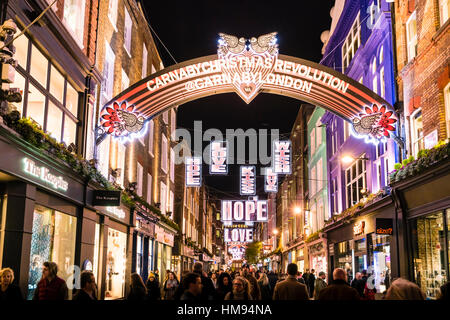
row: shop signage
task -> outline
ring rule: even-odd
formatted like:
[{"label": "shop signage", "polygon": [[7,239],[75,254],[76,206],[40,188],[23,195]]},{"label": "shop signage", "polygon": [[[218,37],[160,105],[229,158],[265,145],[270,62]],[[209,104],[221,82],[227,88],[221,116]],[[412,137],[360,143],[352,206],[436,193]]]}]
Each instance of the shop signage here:
[{"label": "shop signage", "polygon": [[228,174],[227,162],[227,158],[228,154],[227,149],[227,141],[212,141],[210,147],[210,159],[211,157],[210,172],[212,174]]},{"label": "shop signage", "polygon": [[265,177],[265,181],[264,188],[265,192],[278,192],[278,176],[277,174],[273,172],[272,168],[266,168]]},{"label": "shop signage", "polygon": [[112,207],[108,206],[107,208],[106,206],[106,211],[112,215],[113,216],[119,219],[124,219],[126,216],[126,214],[124,210],[118,207]]},{"label": "shop signage", "polygon": [[330,257],[332,255],[334,255],[334,244],[329,244],[328,248],[329,252]]},{"label": "shop signage", "polygon": [[136,216],[136,230],[144,233],[151,237],[154,237],[155,233],[155,224],[142,217],[138,216]]},{"label": "shop signage", "polygon": [[93,203],[94,206],[120,206],[121,196],[121,192],[119,191],[103,190],[94,190],[94,194]]},{"label": "shop signage", "polygon": [[376,234],[385,235],[392,235],[393,233],[393,219],[385,218],[376,218]]},{"label": "shop signage", "polygon": [[224,231],[224,241],[227,242],[252,242],[253,240],[253,229],[247,228],[248,229],[236,228],[225,228]]},{"label": "shop signage", "polygon": [[245,246],[241,244],[232,244],[228,246],[228,253],[232,255],[232,260],[242,260],[244,256],[245,252]]},{"label": "shop signage", "polygon": [[364,234],[365,221],[360,221],[354,224],[353,231],[355,236],[359,235]]},{"label": "shop signage", "polygon": [[291,174],[291,143],[289,139],[284,141],[273,141],[273,164],[274,168],[273,172],[277,174]]},{"label": "shop signage", "polygon": [[254,166],[240,166],[240,194],[243,195],[255,195],[256,193],[256,167]]},{"label": "shop signage", "polygon": [[155,225],[155,235],[156,241],[170,246],[173,247],[174,243],[174,236],[173,234],[166,231],[165,230],[165,229],[157,225]]},{"label": "shop signage", "polygon": [[222,222],[251,222],[255,221],[260,222],[266,222],[268,218],[267,205],[267,200],[261,200],[253,201],[249,200],[245,201],[223,200],[222,199],[221,206]]},{"label": "shop signage", "polygon": [[23,167],[24,172],[48,184],[56,190],[68,191],[68,182],[61,177],[62,176],[57,176],[51,173],[49,169],[43,166],[39,166],[32,160],[28,158],[24,158],[23,161],[24,166]]},{"label": "shop signage", "polygon": [[202,162],[201,157],[186,157],[185,160],[186,187],[197,187],[201,186],[201,174]]},{"label": "shop signage", "polygon": [[192,249],[192,248],[185,245],[184,247],[183,245],[183,251],[185,256],[190,256],[190,257],[194,256],[194,249]]}]

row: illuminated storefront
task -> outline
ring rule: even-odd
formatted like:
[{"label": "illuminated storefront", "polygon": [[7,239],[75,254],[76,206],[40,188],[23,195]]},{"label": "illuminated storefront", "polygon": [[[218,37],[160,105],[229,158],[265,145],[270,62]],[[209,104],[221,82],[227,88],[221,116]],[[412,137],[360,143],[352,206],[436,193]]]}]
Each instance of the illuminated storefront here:
[{"label": "illuminated storefront", "polygon": [[145,212],[134,210],[135,230],[133,236],[133,251],[132,272],[139,273],[144,280],[148,279],[148,274],[154,270],[154,253],[155,223],[157,220],[156,216],[148,212]]},{"label": "illuminated storefront", "polygon": [[177,232],[174,230],[169,230],[170,227],[161,227],[158,223],[155,227],[155,258],[156,256],[155,265],[155,269],[159,269],[160,279],[161,280],[165,279],[167,269],[168,270],[173,270],[175,266],[172,266],[172,249],[174,245],[174,236]]},{"label": "illuminated storefront", "polygon": [[127,257],[127,237],[126,233],[121,232],[109,227],[108,232],[107,248],[106,271],[106,284],[105,299],[115,299],[124,297],[125,291],[125,276]]}]

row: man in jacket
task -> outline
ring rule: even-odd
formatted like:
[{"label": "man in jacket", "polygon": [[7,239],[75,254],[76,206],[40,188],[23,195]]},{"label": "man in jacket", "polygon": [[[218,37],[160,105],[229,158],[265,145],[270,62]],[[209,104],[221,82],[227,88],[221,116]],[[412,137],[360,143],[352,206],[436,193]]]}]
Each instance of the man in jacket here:
[{"label": "man in jacket", "polygon": [[183,294],[180,299],[180,300],[184,301],[195,302],[200,302],[200,296],[202,292],[202,285],[201,276],[197,273],[187,273],[183,278],[182,282],[182,286],[185,290]]},{"label": "man in jacket", "polygon": [[43,263],[42,279],[38,282],[36,290],[35,289],[33,300],[68,300],[68,289],[65,281],[57,276],[58,269],[57,264],[53,262],[48,261]]},{"label": "man in jacket", "polygon": [[248,267],[243,267],[241,274],[245,279],[249,281],[250,285],[250,293],[254,301],[255,300],[261,300],[261,294],[259,286],[257,280],[250,272]]},{"label": "man in jacket", "polygon": [[324,279],[326,278],[325,272],[321,271],[320,273],[319,271],[319,275],[315,282],[314,289],[314,296],[313,294],[314,300],[318,300],[319,295],[322,290],[323,289],[327,287],[327,284]]},{"label": "man in jacket", "polygon": [[348,285],[347,280],[347,276],[346,271],[340,268],[336,268],[333,272],[333,283],[328,286],[320,291],[318,298],[318,300],[328,301],[345,300],[360,300],[358,292],[353,288]]},{"label": "man in jacket", "polygon": [[287,268],[288,276],[285,280],[278,282],[275,287],[273,296],[273,300],[309,300],[309,296],[305,285],[298,282],[296,278],[297,273],[298,269],[297,265],[293,263],[290,263]]},{"label": "man in jacket", "polygon": [[199,297],[201,301],[214,300],[215,290],[213,283],[211,279],[203,275],[203,268],[201,263],[199,262],[198,262],[194,264],[193,272],[198,274],[201,278],[202,289],[201,293]]},{"label": "man in jacket", "polygon": [[311,269],[311,273],[309,274],[308,281],[308,285],[307,285],[309,290],[309,294],[311,298],[313,297],[315,282],[316,278],[314,272],[315,274],[315,270],[313,269]]}]

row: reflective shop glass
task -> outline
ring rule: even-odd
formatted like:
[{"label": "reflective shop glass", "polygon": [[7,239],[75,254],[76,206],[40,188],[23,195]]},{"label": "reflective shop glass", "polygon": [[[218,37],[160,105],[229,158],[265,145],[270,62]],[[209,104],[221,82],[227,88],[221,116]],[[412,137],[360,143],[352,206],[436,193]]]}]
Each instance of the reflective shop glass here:
[{"label": "reflective shop glass", "polygon": [[125,281],[126,257],[126,234],[109,227],[108,232],[107,252],[106,271],[106,285],[105,300],[117,299],[124,297]]},{"label": "reflective shop glass", "polygon": [[444,219],[444,212],[441,211],[418,218],[412,221],[411,232],[413,255],[414,275],[415,281],[421,288],[428,298],[436,299],[440,292],[440,288],[447,280],[448,261],[446,261],[445,257],[448,246],[445,241],[445,232],[448,236],[448,223],[447,226],[447,231],[445,230]]},{"label": "reflective shop glass", "polygon": [[[37,285],[41,278],[43,263],[47,261],[55,262],[58,266],[58,277],[70,282],[71,278],[76,267],[74,265],[76,232],[77,218],[39,205],[34,208],[30,255],[30,260],[27,299],[32,299]],[[69,289],[69,300],[71,297],[72,293]]]},{"label": "reflective shop glass", "polygon": [[39,91],[35,86],[30,83],[28,92],[27,115],[27,117],[38,123],[42,128],[44,124],[45,106],[45,98],[44,94]]},{"label": "reflective shop glass", "polygon": [[46,131],[54,138],[58,141],[62,140],[61,139],[62,121],[63,113],[54,103],[50,102],[49,101],[48,108],[47,123],[47,127]]},{"label": "reflective shop glass", "polygon": [[31,55],[31,59],[30,72],[33,78],[37,80],[37,81],[42,87],[47,88],[48,61],[48,60],[33,44],[32,46]]}]

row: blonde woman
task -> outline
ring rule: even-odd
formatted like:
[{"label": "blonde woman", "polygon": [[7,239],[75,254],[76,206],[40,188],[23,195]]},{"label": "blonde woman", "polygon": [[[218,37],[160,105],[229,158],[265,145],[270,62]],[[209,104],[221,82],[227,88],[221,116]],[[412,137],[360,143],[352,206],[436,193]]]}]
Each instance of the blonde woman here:
[{"label": "blonde woman", "polygon": [[391,283],[391,285],[387,291],[385,298],[387,300],[425,300],[426,296],[418,286],[418,285],[412,282],[402,278],[399,278]]},{"label": "blonde woman", "polygon": [[12,269],[8,268],[0,269],[0,301],[19,301],[23,300],[23,296],[19,287],[13,284],[14,278],[14,273]]},{"label": "blonde woman", "polygon": [[248,280],[241,276],[237,276],[233,281],[233,288],[231,292],[227,293],[224,300],[253,300],[252,297],[250,293],[250,285]]},{"label": "blonde woman", "polygon": [[264,300],[271,300],[272,296],[271,295],[271,288],[270,286],[268,277],[266,273],[262,272],[259,275],[258,284],[261,294],[261,299]]}]

